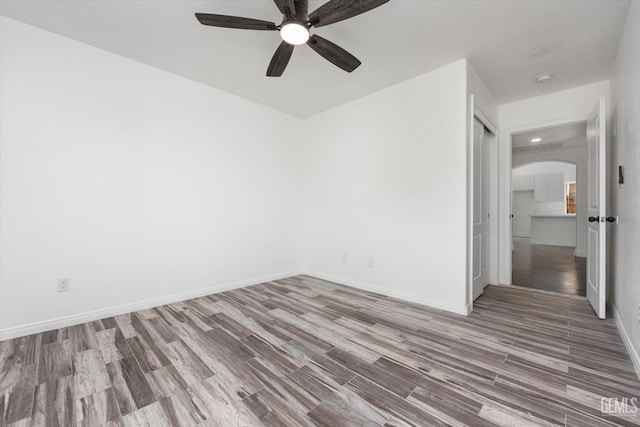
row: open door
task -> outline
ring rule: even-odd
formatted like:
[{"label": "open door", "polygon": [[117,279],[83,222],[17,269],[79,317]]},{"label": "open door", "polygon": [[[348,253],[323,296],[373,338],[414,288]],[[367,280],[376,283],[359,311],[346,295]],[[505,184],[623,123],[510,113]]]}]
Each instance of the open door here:
[{"label": "open door", "polygon": [[606,316],[606,185],[606,109],[605,98],[601,97],[587,121],[588,161],[588,235],[587,246],[588,250],[587,259],[587,298],[597,315],[604,320]]}]

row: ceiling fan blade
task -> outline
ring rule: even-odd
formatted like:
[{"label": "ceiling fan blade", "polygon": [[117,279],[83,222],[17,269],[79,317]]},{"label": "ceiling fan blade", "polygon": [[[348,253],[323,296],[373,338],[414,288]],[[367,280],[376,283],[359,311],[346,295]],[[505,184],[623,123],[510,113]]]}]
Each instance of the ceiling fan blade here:
[{"label": "ceiling fan blade", "polygon": [[292,16],[296,14],[296,10],[294,2],[294,0],[274,0],[274,2],[283,15]]},{"label": "ceiling fan blade", "polygon": [[309,17],[311,24],[316,27],[319,27],[334,23],[353,17],[371,10],[380,6],[388,2],[390,0],[331,0],[310,14]]},{"label": "ceiling fan blade", "polygon": [[259,30],[269,30],[274,31],[278,28],[275,23],[266,21],[248,18],[223,15],[200,13],[196,13],[195,15],[199,22],[204,25],[219,27],[242,29]]},{"label": "ceiling fan blade", "polygon": [[270,77],[280,77],[285,70],[292,55],[295,46],[283,41],[278,47],[274,54],[268,67],[266,75]]},{"label": "ceiling fan blade", "polygon": [[344,49],[333,43],[317,35],[313,35],[307,43],[312,49],[329,61],[340,68],[348,72],[352,72],[361,65],[361,62],[355,57]]}]

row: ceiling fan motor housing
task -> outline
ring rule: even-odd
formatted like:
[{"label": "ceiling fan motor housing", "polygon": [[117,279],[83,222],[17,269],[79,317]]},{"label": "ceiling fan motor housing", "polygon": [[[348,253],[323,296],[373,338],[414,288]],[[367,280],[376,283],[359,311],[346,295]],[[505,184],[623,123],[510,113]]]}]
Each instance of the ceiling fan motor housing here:
[{"label": "ceiling fan motor housing", "polygon": [[287,16],[284,17],[284,22],[290,21],[292,19],[298,21],[306,25],[309,20],[308,13],[308,0],[294,0],[295,10],[295,14],[292,14],[291,18]]}]

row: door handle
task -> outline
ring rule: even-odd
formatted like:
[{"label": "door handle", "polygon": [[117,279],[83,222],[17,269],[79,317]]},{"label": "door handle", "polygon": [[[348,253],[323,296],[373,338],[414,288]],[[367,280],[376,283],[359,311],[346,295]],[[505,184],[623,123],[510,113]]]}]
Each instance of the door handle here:
[{"label": "door handle", "polygon": [[597,217],[591,216],[589,218],[588,216],[588,221],[591,222],[599,222],[600,220],[600,218],[596,216]]},{"label": "door handle", "polygon": [[608,222],[612,222],[610,223],[616,222],[616,217],[612,217],[610,216],[606,218],[607,223]]}]

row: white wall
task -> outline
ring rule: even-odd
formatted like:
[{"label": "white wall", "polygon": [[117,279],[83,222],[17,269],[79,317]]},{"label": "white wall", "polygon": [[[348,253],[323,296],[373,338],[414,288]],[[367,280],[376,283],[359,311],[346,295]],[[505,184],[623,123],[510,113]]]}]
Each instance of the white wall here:
[{"label": "white wall", "polygon": [[[585,121],[601,96],[609,96],[609,82],[605,81],[507,104],[499,106],[500,126],[499,153],[499,193],[502,197],[499,208],[499,228],[500,236],[499,259],[499,281],[503,284],[511,284],[511,232],[510,179],[512,166],[511,133],[558,125]],[[555,158],[537,157],[531,154],[531,161],[558,160],[571,161],[567,159],[579,156],[566,150],[553,151]],[[579,213],[575,218],[578,223],[586,221]],[[578,167],[578,186],[584,187],[580,184],[580,170],[585,168]],[[558,157],[562,151],[567,152],[566,157]],[[584,199],[584,195],[578,194],[578,199]]]},{"label": "white wall", "polygon": [[[467,155],[466,142],[466,61],[462,60],[390,88],[306,120],[305,127],[314,131],[307,134],[305,170],[309,195],[306,201],[305,234],[305,268],[318,276],[459,312],[466,312]],[[374,268],[368,266],[368,258],[374,258]]]},{"label": "white wall", "polygon": [[[183,298],[201,289],[226,284],[245,284],[287,274],[301,265],[301,211],[299,205],[299,145],[282,137],[298,120],[211,88],[3,17],[1,21],[1,109],[0,328],[5,335],[30,331],[12,328],[98,310],[94,317],[104,317],[103,310],[152,299]],[[71,277],[71,292],[56,293],[56,278]]]},{"label": "white wall", "polygon": [[[640,327],[639,323],[640,297],[640,2],[631,2],[613,73],[612,86],[614,113],[613,127],[615,131],[612,142],[608,176],[609,188],[609,214],[620,216],[620,223],[609,227],[610,255],[608,259],[609,267],[610,300],[619,316],[619,325],[635,363],[636,369],[640,376]],[[625,165],[625,184],[621,189],[617,184],[617,165]]]}]

